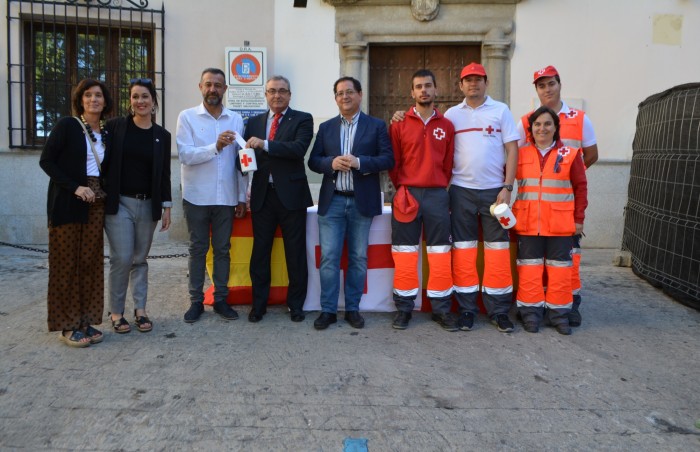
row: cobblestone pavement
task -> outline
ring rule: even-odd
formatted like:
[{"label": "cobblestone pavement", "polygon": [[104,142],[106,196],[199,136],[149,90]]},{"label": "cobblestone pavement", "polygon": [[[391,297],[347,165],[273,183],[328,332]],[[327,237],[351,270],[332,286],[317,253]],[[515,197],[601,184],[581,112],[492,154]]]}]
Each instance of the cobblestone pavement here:
[{"label": "cobblestone pavement", "polygon": [[[367,438],[369,451],[520,450],[700,450],[700,435],[700,313],[679,304],[635,276],[630,269],[611,266],[612,250],[584,250],[584,323],[567,338],[546,327],[538,334],[526,334],[519,325],[513,334],[501,334],[481,316],[472,332],[445,333],[423,313],[416,314],[407,331],[392,330],[390,313],[367,313],[365,330],[354,330],[342,320],[321,333],[311,326],[317,314],[309,313],[303,323],[292,323],[282,307],[271,307],[261,323],[247,322],[248,307],[240,307],[241,320],[225,322],[208,309],[199,322],[186,325],[181,318],[187,306],[186,258],[150,260],[150,314],[155,324],[153,332],[117,335],[103,322],[104,343],[84,349],[71,349],[60,343],[56,333],[46,333],[47,258],[44,254],[0,246],[0,450],[247,450],[340,451],[346,438]],[[152,255],[187,253],[183,243],[156,243]]]}]

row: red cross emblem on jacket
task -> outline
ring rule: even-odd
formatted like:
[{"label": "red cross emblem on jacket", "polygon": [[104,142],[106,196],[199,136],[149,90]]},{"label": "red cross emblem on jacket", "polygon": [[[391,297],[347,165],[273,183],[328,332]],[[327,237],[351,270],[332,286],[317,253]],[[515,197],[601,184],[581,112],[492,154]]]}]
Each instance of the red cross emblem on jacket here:
[{"label": "red cross emblem on jacket", "polygon": [[437,140],[441,140],[445,138],[446,135],[445,131],[441,128],[438,127],[433,130],[433,134]]}]

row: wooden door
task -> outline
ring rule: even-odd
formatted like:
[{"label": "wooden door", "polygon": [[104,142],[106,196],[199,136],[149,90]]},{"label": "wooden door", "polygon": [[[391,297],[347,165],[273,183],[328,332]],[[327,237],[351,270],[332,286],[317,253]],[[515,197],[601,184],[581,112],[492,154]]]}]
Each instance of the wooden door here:
[{"label": "wooden door", "polygon": [[404,110],[415,104],[410,95],[412,74],[421,69],[429,69],[435,74],[438,93],[436,107],[443,113],[450,107],[461,102],[464,97],[459,88],[459,76],[462,68],[471,62],[480,62],[480,45],[460,45],[417,45],[397,46],[371,45],[369,51],[369,87],[365,87],[365,92],[370,93],[369,102],[369,115],[384,119],[388,124],[394,112],[398,110]]}]

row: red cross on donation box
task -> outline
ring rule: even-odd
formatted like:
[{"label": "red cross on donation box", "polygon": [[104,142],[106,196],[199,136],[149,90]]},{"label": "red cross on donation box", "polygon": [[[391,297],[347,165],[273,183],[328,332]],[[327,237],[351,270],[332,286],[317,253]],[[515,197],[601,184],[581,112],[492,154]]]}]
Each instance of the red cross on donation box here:
[{"label": "red cross on donation box", "polygon": [[247,168],[248,168],[249,164],[252,163],[253,160],[247,155],[243,155],[241,158],[241,162],[244,167]]}]

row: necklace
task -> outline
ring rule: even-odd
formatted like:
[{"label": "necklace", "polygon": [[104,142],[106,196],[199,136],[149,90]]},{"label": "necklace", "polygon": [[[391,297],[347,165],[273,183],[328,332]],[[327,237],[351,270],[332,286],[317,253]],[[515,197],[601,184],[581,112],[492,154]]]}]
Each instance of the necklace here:
[{"label": "necklace", "polygon": [[[96,143],[97,141],[96,137],[90,125],[86,120],[83,115],[80,115],[80,119],[85,126],[87,130],[88,134],[90,138],[93,143]],[[100,128],[101,140],[102,142],[102,138],[104,135],[104,129],[105,121],[101,119],[100,118],[99,124]]]}]

